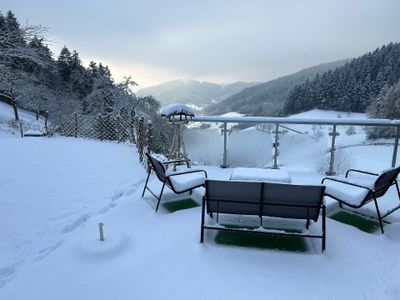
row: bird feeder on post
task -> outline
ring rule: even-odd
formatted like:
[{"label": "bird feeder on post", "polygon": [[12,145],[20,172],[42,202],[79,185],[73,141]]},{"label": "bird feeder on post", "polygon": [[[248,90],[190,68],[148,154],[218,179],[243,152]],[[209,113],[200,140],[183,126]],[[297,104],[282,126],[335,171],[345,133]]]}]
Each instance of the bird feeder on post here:
[{"label": "bird feeder on post", "polygon": [[169,105],[162,109],[161,116],[165,118],[167,122],[174,126],[174,133],[172,143],[167,157],[170,161],[174,161],[173,166],[173,170],[176,171],[176,165],[182,164],[186,164],[189,169],[190,167],[190,161],[186,152],[184,141],[182,135],[182,126],[188,123],[190,119],[194,117],[193,109],[183,104],[178,103],[174,103]]}]

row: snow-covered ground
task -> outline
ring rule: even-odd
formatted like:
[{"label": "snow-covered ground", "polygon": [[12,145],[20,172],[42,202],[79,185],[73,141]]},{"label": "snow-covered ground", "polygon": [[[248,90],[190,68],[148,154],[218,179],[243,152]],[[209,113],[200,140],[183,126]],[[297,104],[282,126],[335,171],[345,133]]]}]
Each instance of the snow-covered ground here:
[{"label": "snow-covered ground", "polygon": [[[398,212],[388,219],[393,223],[387,225],[385,234],[370,234],[327,218],[327,251],[321,255],[319,241],[307,241],[310,251],[301,253],[218,245],[214,242],[212,233],[206,234],[206,244],[199,244],[200,222],[200,207],[184,210],[169,214],[162,210],[158,213],[154,212],[155,200],[149,194],[140,198],[145,176],[144,168],[139,164],[135,149],[125,145],[70,138],[36,138],[26,139],[7,138],[0,140],[0,177],[1,205],[0,226],[0,299],[256,299],[260,298],[279,299],[400,299],[400,279],[400,216]],[[322,176],[316,172],[302,171],[290,171],[294,183],[319,183]],[[228,179],[233,170],[215,167],[204,167],[212,178]],[[98,242],[98,225],[104,223],[106,241]],[[393,189],[383,202],[392,202],[396,199]],[[200,202],[202,189],[198,189],[192,197]],[[164,201],[177,198],[169,190]],[[336,205],[328,199],[329,211],[336,209]],[[160,184],[153,177],[151,183],[153,189]]]},{"label": "snow-covered ground", "polygon": [[[168,213],[162,206],[158,213],[154,212],[156,201],[149,193],[142,199],[141,194],[146,176],[145,170],[139,162],[136,149],[126,145],[73,138],[18,138],[18,134],[5,133],[0,130],[0,299],[187,299],[324,299],[400,299],[400,210],[386,219],[392,223],[385,225],[385,234],[363,232],[356,228],[327,218],[327,252],[320,254],[320,240],[306,241],[309,251],[302,253],[220,245],[214,241],[214,233],[207,232],[205,245],[199,243],[201,207]],[[327,156],[324,146],[329,146],[323,137],[315,138],[312,133],[302,135],[288,132],[282,139],[280,160],[295,184],[319,184],[323,176],[315,165]],[[356,134],[349,137],[344,133],[338,137],[338,144],[345,146],[337,158],[344,166],[380,171],[390,166],[392,149],[391,145],[366,145],[364,131],[356,129]],[[212,179],[229,179],[234,168],[221,169],[216,166],[197,166],[206,170]],[[393,207],[398,200],[392,188],[380,203],[383,210]],[[167,190],[163,202],[189,197],[185,195],[178,196]],[[98,223],[104,223],[105,242],[98,241]],[[327,198],[328,214],[338,210],[337,203]],[[191,197],[200,203],[204,189],[200,188]],[[321,130],[327,138],[329,128],[296,128],[296,130]],[[12,119],[12,111],[6,113],[2,106],[0,117]],[[21,119],[35,122],[33,114],[27,112]],[[153,176],[150,186],[155,189],[162,187]],[[364,211],[375,216],[374,207],[370,205]],[[259,148],[254,144],[252,148],[259,152],[271,147]],[[328,117],[338,116],[338,112],[332,112]],[[242,134],[251,134],[256,130],[248,130]],[[320,224],[316,224],[312,230],[318,230]],[[309,119],[310,113],[302,113]],[[312,146],[305,147],[308,140]],[[243,146],[253,145],[248,141]],[[249,156],[258,155],[252,151]]]}]

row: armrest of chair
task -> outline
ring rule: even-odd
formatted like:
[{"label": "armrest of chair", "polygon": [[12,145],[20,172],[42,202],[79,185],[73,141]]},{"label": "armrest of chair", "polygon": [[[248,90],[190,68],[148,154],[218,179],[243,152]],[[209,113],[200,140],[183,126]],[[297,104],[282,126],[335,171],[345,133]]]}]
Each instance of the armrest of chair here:
[{"label": "armrest of chair", "polygon": [[370,191],[370,192],[374,192],[370,189],[372,188],[367,187],[354,183],[338,179],[334,178],[325,177],[321,182],[321,184],[323,184],[325,180],[329,180],[345,184],[350,185],[357,187],[366,189]]},{"label": "armrest of chair", "polygon": [[182,175],[194,173],[204,172],[206,178],[208,178],[207,173],[205,170],[193,170],[189,171],[184,171],[171,174],[167,175],[167,178],[169,178],[173,176]]},{"label": "armrest of chair", "polygon": [[[161,162],[161,163],[166,165],[174,163],[177,163],[186,162],[186,160],[176,160],[174,161],[169,161]],[[190,159],[187,160],[190,161]]]},{"label": "armrest of chair", "polygon": [[379,176],[379,174],[374,173],[361,170],[355,169],[348,169],[345,175],[346,179],[347,178],[349,173],[352,172],[362,173],[363,174],[375,176]]}]

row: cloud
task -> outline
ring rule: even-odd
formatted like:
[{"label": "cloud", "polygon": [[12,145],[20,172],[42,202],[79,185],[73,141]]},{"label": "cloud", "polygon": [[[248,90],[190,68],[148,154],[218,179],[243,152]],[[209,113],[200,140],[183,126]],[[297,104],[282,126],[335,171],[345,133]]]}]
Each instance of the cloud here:
[{"label": "cloud", "polygon": [[397,14],[400,9],[400,1],[355,0],[351,1],[288,1],[213,1],[209,0],[197,1],[123,1],[58,1],[42,0],[34,1],[4,0],[6,9],[13,9],[20,19],[27,19],[33,24],[40,24],[50,27],[50,32],[59,42],[53,49],[58,49],[64,44],[80,53],[85,57],[96,57],[112,64],[120,77],[124,71],[140,81],[141,76],[146,77],[142,81],[150,84],[177,77],[205,79],[265,81],[313,65],[339,59],[357,56],[392,41],[400,41],[400,19]]}]

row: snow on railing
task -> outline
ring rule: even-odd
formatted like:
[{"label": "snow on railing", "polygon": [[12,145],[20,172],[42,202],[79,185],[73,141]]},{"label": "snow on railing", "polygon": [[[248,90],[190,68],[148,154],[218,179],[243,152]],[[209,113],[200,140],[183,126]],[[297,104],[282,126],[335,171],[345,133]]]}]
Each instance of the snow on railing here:
[{"label": "snow on railing", "polygon": [[302,118],[271,117],[261,117],[249,116],[237,117],[215,116],[195,116],[190,122],[205,122],[238,123],[258,123],[281,124],[298,124],[321,125],[343,125],[366,126],[400,126],[400,120],[378,119],[322,119],[312,118],[308,119]]}]

